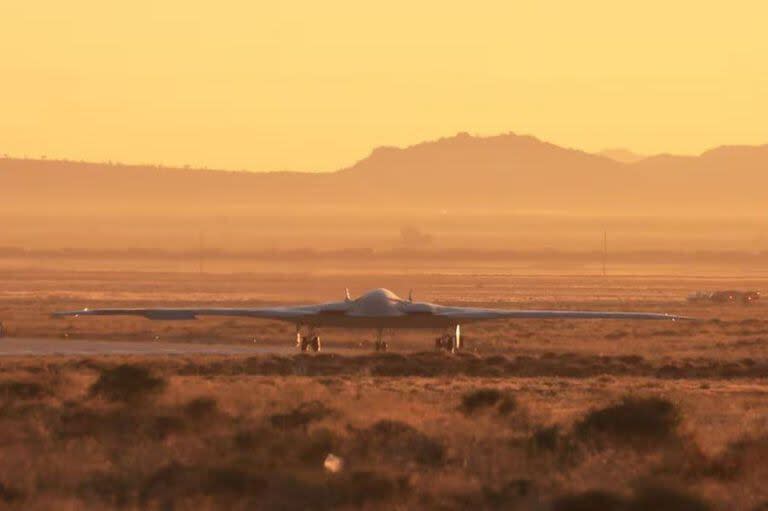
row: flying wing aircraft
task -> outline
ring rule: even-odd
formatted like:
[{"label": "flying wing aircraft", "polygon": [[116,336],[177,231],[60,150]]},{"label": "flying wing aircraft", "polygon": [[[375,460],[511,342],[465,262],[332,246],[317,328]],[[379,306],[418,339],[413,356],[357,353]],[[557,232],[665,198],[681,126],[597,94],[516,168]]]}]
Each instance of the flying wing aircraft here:
[{"label": "flying wing aircraft", "polygon": [[[406,301],[387,289],[375,289],[355,299],[351,298],[348,291],[343,301],[287,307],[245,308],[117,308],[87,309],[53,313],[56,317],[122,315],[141,316],[153,320],[191,320],[201,316],[231,316],[279,320],[294,323],[296,327],[296,344],[301,351],[320,351],[320,340],[315,329],[326,326],[356,328],[371,328],[377,330],[376,351],[385,351],[388,345],[383,339],[384,329],[446,328],[449,332],[436,340],[436,347],[456,352],[461,348],[460,323],[502,319],[614,319],[637,320],[676,320],[689,318],[668,314],[632,312],[568,311],[546,310],[518,310],[446,306],[425,302],[415,302],[410,296]],[[307,336],[302,334],[303,327],[308,330]]]}]

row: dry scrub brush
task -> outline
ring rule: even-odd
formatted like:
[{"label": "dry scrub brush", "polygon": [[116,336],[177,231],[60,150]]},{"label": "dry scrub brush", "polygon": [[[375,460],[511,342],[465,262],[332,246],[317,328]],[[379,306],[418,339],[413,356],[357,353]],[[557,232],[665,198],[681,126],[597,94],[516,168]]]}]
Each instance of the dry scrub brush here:
[{"label": "dry scrub brush", "polygon": [[[258,361],[237,362],[238,372],[225,363],[196,363],[193,369],[190,361],[114,361],[78,359],[42,367],[28,364],[0,366],[0,470],[0,499],[5,507],[21,509],[79,508],[88,509],[389,509],[394,508],[576,510],[707,509],[755,507],[768,499],[763,483],[768,470],[766,436],[746,435],[735,438],[722,451],[705,455],[680,403],[659,393],[645,392],[598,402],[583,401],[575,413],[552,421],[551,400],[523,390],[532,380],[485,379],[414,378],[340,375],[335,377],[253,376],[244,371]],[[334,474],[323,467],[329,453],[343,460],[343,468]]]}]

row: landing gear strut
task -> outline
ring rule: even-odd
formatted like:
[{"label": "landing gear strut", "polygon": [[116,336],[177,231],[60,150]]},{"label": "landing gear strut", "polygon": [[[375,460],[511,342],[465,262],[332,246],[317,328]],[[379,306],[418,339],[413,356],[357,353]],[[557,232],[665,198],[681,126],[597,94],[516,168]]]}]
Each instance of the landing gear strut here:
[{"label": "landing gear strut", "polygon": [[377,337],[374,343],[374,347],[375,351],[379,352],[383,352],[388,350],[388,343],[383,340],[383,329],[377,329]]},{"label": "landing gear strut", "polygon": [[460,351],[462,347],[460,330],[460,326],[456,324],[455,330],[447,332],[435,339],[435,346],[436,350],[444,350],[453,353]]},{"label": "landing gear strut", "polygon": [[312,351],[313,352],[319,352],[321,348],[320,336],[316,334],[314,328],[310,328],[308,334],[305,336],[301,334],[301,325],[297,325],[296,332],[296,345],[298,350],[302,352]]}]

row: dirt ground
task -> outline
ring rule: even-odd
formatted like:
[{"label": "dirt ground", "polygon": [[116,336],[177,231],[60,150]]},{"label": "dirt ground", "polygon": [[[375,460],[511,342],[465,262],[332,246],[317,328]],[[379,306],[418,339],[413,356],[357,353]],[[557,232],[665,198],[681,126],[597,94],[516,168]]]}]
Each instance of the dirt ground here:
[{"label": "dirt ground", "polygon": [[[587,509],[768,509],[768,384],[768,322],[765,305],[711,305],[686,303],[688,293],[710,289],[765,289],[768,272],[627,269],[613,275],[543,269],[466,268],[440,272],[395,268],[372,272],[308,269],[299,274],[252,268],[238,273],[179,271],[163,267],[122,267],[102,261],[98,266],[0,265],[0,318],[14,337],[82,338],[276,344],[292,342],[293,325],[234,319],[163,323],[121,318],[50,319],[49,312],[86,306],[287,304],[341,299],[346,286],[355,294],[377,286],[438,303],[501,307],[663,311],[701,318],[690,322],[569,321],[523,321],[465,325],[466,352],[455,356],[430,351],[435,332],[409,332],[390,339],[391,354],[370,354],[371,331],[321,331],[327,352],[315,355],[2,358],[0,372],[0,506],[19,509],[466,509],[576,510]],[[332,354],[334,346],[360,348],[351,355]]]}]

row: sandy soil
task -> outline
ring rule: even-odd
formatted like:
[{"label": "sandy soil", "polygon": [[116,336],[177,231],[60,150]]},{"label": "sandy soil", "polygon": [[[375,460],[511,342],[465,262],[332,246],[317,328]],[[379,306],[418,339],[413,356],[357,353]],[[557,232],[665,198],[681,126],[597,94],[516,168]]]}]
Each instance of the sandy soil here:
[{"label": "sandy soil", "polygon": [[[686,303],[685,297],[694,290],[724,288],[765,288],[765,276],[732,272],[725,276],[630,274],[614,276],[464,272],[431,274],[390,271],[374,274],[316,273],[308,270],[299,276],[272,272],[199,274],[164,271],[86,271],[70,269],[8,268],[1,269],[0,316],[14,336],[44,338],[44,343],[69,345],[91,339],[120,348],[128,341],[239,345],[250,350],[240,355],[215,354],[7,356],[0,359],[0,500],[9,507],[21,509],[221,509],[428,509],[765,509],[768,461],[768,323],[765,306],[718,306]],[[52,320],[48,312],[82,306],[181,304],[274,304],[325,300],[380,286],[442,303],[510,307],[592,308],[674,312],[699,317],[703,321],[678,323],[574,321],[526,321],[468,325],[464,332],[469,350],[457,357],[431,351],[431,332],[404,333],[391,340],[392,354],[369,354],[371,332],[322,331],[325,346],[348,351],[316,355],[252,354],[250,346],[290,346],[293,326],[270,322],[227,320],[161,323],[138,319]],[[341,460],[326,465],[329,453]]]}]

